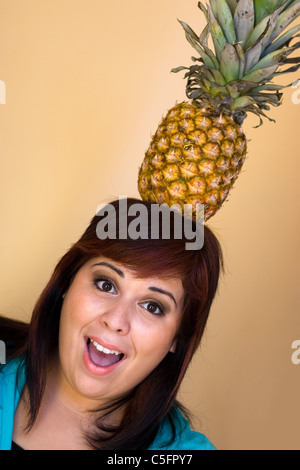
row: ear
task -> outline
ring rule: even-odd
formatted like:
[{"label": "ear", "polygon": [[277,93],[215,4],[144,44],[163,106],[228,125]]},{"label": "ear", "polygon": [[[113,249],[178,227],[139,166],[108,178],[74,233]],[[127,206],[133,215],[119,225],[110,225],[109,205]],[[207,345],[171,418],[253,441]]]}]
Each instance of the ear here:
[{"label": "ear", "polygon": [[174,353],[176,352],[177,341],[175,340],[172,345],[170,349],[169,348],[169,352]]}]

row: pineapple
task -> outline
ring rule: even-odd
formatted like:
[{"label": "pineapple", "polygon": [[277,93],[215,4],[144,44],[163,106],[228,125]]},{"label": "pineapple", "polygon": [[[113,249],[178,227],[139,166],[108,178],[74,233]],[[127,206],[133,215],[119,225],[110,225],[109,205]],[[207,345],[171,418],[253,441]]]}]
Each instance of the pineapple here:
[{"label": "pineapple", "polygon": [[[142,199],[153,203],[180,204],[204,204],[204,221],[208,220],[221,206],[227,197],[242,168],[247,152],[247,140],[241,126],[248,113],[254,113],[260,118],[259,126],[263,121],[263,116],[273,121],[265,112],[272,106],[280,106],[284,86],[271,82],[278,76],[296,71],[300,66],[300,58],[287,58],[290,54],[300,47],[300,42],[290,45],[292,40],[299,36],[300,25],[286,29],[300,15],[300,0],[210,0],[206,8],[201,2],[197,4],[206,17],[207,24],[199,37],[186,23],[180,21],[187,39],[200,56],[192,58],[194,64],[189,67],[178,67],[171,71],[176,72],[187,70],[185,76],[187,80],[186,93],[188,100],[177,104],[166,114],[153,137],[139,171],[138,180],[138,188]],[[208,41],[211,35],[214,52],[210,49]]]}]

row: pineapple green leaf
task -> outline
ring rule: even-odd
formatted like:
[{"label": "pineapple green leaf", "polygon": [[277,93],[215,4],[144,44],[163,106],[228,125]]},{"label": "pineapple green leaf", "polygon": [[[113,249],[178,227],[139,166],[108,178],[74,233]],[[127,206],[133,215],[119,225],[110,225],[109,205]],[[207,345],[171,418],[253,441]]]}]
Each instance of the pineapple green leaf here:
[{"label": "pineapple green leaf", "polygon": [[214,64],[214,68],[217,69],[219,69],[219,63],[215,55],[208,46],[208,40],[210,32],[209,25],[208,23],[202,32],[199,39],[200,44],[202,47],[204,51]]},{"label": "pineapple green leaf", "polygon": [[203,3],[199,1],[198,4],[199,9],[203,12],[207,21],[208,21],[208,13],[207,8],[202,4]]},{"label": "pineapple green leaf", "polygon": [[232,44],[227,43],[220,55],[220,71],[228,83],[239,78],[239,72],[240,66],[239,61],[239,57],[235,48]]},{"label": "pineapple green leaf", "polygon": [[191,27],[186,23],[180,20],[178,20],[180,24],[181,24],[184,29],[186,34],[195,41],[199,41],[199,39],[198,37]]},{"label": "pineapple green leaf", "polygon": [[270,29],[270,16],[263,18],[263,20],[258,24],[257,24],[248,38],[245,44],[245,50],[249,49],[249,48],[253,47],[254,44],[264,36],[265,36]]},{"label": "pineapple green leaf", "polygon": [[218,7],[217,0],[210,0],[210,6],[217,21],[219,21],[219,17],[218,16],[219,12]]},{"label": "pineapple green leaf", "polygon": [[288,88],[292,86],[294,82],[293,82],[289,84],[284,86],[285,85],[270,84],[270,83],[262,85],[259,86],[252,89],[253,94],[254,93],[262,91],[279,91],[283,89]]},{"label": "pineapple green leaf", "polygon": [[[300,69],[300,58],[291,55],[295,50],[300,48],[300,41],[290,47],[291,42],[300,35],[300,24],[286,31],[287,26],[300,14],[300,0],[209,0],[205,6],[202,2],[198,2],[198,6],[205,16],[207,23],[199,37],[186,23],[180,21],[189,42],[198,53],[199,57],[192,57],[192,61],[198,63],[189,67],[177,67],[171,71],[175,73],[185,70],[185,76],[188,80],[186,91],[187,96],[201,106],[208,106],[219,112],[232,115],[236,121],[242,122],[249,111],[259,116],[261,125],[263,116],[272,121],[265,113],[270,110],[272,106],[279,106],[281,102],[283,85],[271,83],[273,79],[280,75],[294,72]],[[210,38],[214,46],[214,50],[210,50],[209,43]]]},{"label": "pineapple green leaf", "polygon": [[230,96],[232,99],[233,100],[240,96],[241,94],[241,93],[238,87],[234,87],[236,86],[232,85],[236,82],[231,82],[231,83],[226,85],[226,95]]},{"label": "pineapple green leaf", "polygon": [[258,62],[261,55],[262,50],[262,46],[261,41],[259,41],[250,49],[246,52],[245,57],[245,73],[248,73],[257,62]]},{"label": "pineapple green leaf", "polygon": [[255,20],[255,14],[254,9],[253,0],[240,0],[237,5],[234,15],[234,22],[236,33],[237,41],[244,43],[252,32],[254,28]]},{"label": "pineapple green leaf", "polygon": [[300,14],[300,1],[296,1],[295,3],[291,4],[291,6],[280,14],[277,20],[276,25],[270,39],[270,43],[275,39],[283,32],[289,24],[295,20]]},{"label": "pineapple green leaf", "polygon": [[184,28],[186,37],[188,41],[192,46],[200,55],[205,65],[215,68],[216,64],[216,62],[204,51],[199,42],[199,39],[195,32],[184,22],[179,20],[179,22],[182,26]]},{"label": "pineapple green leaf", "polygon": [[228,94],[226,88],[227,87],[221,87],[215,84],[212,84],[209,92],[213,98],[226,96]]},{"label": "pineapple green leaf", "polygon": [[202,96],[202,92],[200,88],[196,89],[190,93],[189,97],[191,98],[189,99],[195,100],[201,97]]},{"label": "pineapple green leaf", "polygon": [[279,49],[282,46],[289,42],[292,38],[297,37],[296,34],[300,29],[300,25],[298,25],[292,28],[281,36],[275,41],[266,48],[262,55],[262,56],[267,55],[272,52]]},{"label": "pineapple green leaf", "polygon": [[180,72],[184,70],[189,70],[189,68],[184,66],[178,66],[180,67],[173,68],[171,69],[171,73],[176,73]]},{"label": "pineapple green leaf", "polygon": [[279,6],[283,5],[284,10],[288,9],[291,5],[296,3],[299,0],[280,0],[280,5],[277,6]]},{"label": "pineapple green leaf", "polygon": [[272,66],[256,70],[246,75],[245,75],[243,79],[247,81],[251,81],[256,83],[260,83],[264,81],[266,79],[268,79],[273,76],[273,75],[276,71],[278,67],[278,65],[274,65]]},{"label": "pineapple green leaf", "polygon": [[208,5],[208,18],[211,34],[213,41],[217,57],[217,58],[220,62],[220,55],[226,44],[226,39],[224,35],[223,31],[221,27],[217,21],[210,7]]},{"label": "pineapple green leaf", "polygon": [[277,51],[275,51],[269,54],[256,63],[251,69],[251,71],[257,70],[257,69],[261,68],[265,68],[274,65],[278,64],[283,61],[286,57],[289,51],[289,48],[285,47],[283,47],[283,48]]},{"label": "pineapple green leaf", "polygon": [[250,93],[257,84],[253,82],[241,80],[236,80],[227,85],[227,87],[231,92],[231,96],[236,95],[236,97],[242,95],[246,95]]},{"label": "pineapple green leaf", "polygon": [[199,41],[202,46],[204,47],[208,47],[208,41],[210,32],[209,28],[209,24],[207,24],[200,35]]},{"label": "pineapple green leaf", "polygon": [[283,8],[284,7],[280,7],[270,16],[270,20],[269,23],[270,27],[267,32],[262,42],[263,42],[263,50],[273,41],[272,37],[274,30],[275,27],[277,23]]},{"label": "pineapple green leaf", "polygon": [[252,92],[269,91],[277,91],[292,85],[285,86],[274,84],[263,84],[265,85],[261,85],[252,89]]},{"label": "pineapple green leaf", "polygon": [[222,86],[226,85],[226,81],[224,77],[220,71],[215,69],[210,69],[211,73],[213,76],[214,80],[218,86]]},{"label": "pineapple green leaf", "polygon": [[231,11],[232,15],[234,15],[234,13],[237,7],[238,3],[238,1],[242,1],[240,0],[227,0],[227,3]]},{"label": "pineapple green leaf", "polygon": [[233,45],[235,46],[236,51],[239,58],[239,77],[240,79],[244,76],[245,72],[245,54],[241,44],[237,43]]},{"label": "pineapple green leaf", "polygon": [[217,18],[220,25],[226,38],[228,43],[234,43],[236,40],[236,35],[234,26],[234,22],[232,14],[226,0],[216,0],[217,10],[218,11]]},{"label": "pineapple green leaf", "polygon": [[210,86],[210,84],[214,82],[214,77],[211,71],[213,69],[206,68],[208,67],[203,67],[201,71],[202,77],[202,79],[208,80],[208,89]]},{"label": "pineapple green leaf", "polygon": [[248,96],[241,96],[234,99],[233,109],[240,108],[245,108],[245,107],[255,103],[255,101],[252,97]]},{"label": "pineapple green leaf", "polygon": [[274,12],[277,8],[278,4],[278,0],[254,0],[255,10],[255,18],[256,24],[260,23],[265,17],[270,15],[274,13]]},{"label": "pineapple green leaf", "polygon": [[277,107],[281,104],[282,94],[283,93],[252,93],[251,96],[258,105],[258,103],[263,104],[268,103],[272,105],[273,106]]},{"label": "pineapple green leaf", "polygon": [[283,7],[280,7],[272,14],[266,17],[256,26],[248,39],[246,43],[246,48],[252,46],[257,40],[261,40],[262,46],[263,51],[272,41],[272,37],[275,25],[276,25],[281,12],[282,12]]}]

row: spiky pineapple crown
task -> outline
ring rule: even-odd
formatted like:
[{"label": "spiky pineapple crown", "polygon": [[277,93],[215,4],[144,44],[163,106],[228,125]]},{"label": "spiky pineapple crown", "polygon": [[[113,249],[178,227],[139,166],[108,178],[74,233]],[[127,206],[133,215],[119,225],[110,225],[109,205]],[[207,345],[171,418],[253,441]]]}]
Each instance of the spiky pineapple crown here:
[{"label": "spiky pineapple crown", "polygon": [[[300,66],[300,58],[287,58],[290,54],[300,47],[300,41],[290,46],[291,41],[299,36],[300,25],[295,26],[285,32],[286,28],[300,15],[300,0],[210,0],[206,8],[200,1],[198,6],[205,16],[207,21],[207,25],[199,36],[186,23],[179,21],[184,29],[188,41],[196,50],[201,57],[192,57],[192,61],[201,63],[187,67],[172,68],[172,72],[188,70],[184,77],[188,79],[186,90],[187,97],[201,107],[207,106],[218,114],[223,113],[232,115],[237,123],[241,125],[248,112],[258,115],[262,124],[262,116],[272,120],[264,111],[269,111],[270,105],[277,106],[281,105],[282,89],[291,85],[284,86],[271,82],[280,75],[296,71]],[[212,39],[215,51],[211,50],[208,44],[210,35]]]}]

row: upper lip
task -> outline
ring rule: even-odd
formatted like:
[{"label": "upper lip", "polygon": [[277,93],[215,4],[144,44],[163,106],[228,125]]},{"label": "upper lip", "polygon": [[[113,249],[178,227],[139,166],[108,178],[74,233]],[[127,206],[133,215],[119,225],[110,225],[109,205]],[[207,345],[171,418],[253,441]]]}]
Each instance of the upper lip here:
[{"label": "upper lip", "polygon": [[116,351],[124,355],[125,355],[125,353],[120,347],[108,342],[105,340],[99,337],[93,335],[89,335],[85,338],[87,339],[88,338],[96,342],[105,348],[109,349],[110,350]]}]

